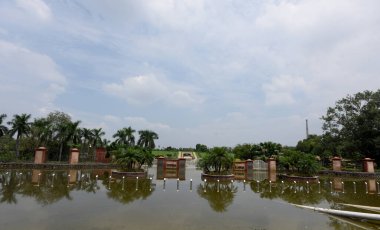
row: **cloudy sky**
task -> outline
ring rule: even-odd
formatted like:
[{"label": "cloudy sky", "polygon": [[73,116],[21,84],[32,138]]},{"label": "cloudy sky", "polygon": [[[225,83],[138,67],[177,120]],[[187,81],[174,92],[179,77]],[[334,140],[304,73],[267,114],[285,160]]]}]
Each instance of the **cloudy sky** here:
[{"label": "cloudy sky", "polygon": [[158,146],[194,147],[198,143],[214,146],[233,146],[239,143],[278,142],[284,145],[294,145],[305,136],[305,119],[309,120],[310,133],[321,134],[321,117],[339,98],[365,90],[377,90],[380,86],[380,1],[376,0],[283,0],[265,1],[253,0],[117,0],[0,0],[0,113],[8,113],[8,121],[14,114],[31,113],[35,119],[56,110],[70,114],[74,120],[82,120],[81,126],[89,128],[103,128],[109,138],[120,128],[130,126],[136,130],[145,129],[153,130],[159,134]]}]

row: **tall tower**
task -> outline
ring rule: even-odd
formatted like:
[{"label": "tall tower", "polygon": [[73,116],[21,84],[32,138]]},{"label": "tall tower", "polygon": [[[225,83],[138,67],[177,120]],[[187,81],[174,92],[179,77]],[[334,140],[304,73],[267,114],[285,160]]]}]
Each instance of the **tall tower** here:
[{"label": "tall tower", "polygon": [[308,121],[306,118],[306,140],[309,136],[308,123]]}]

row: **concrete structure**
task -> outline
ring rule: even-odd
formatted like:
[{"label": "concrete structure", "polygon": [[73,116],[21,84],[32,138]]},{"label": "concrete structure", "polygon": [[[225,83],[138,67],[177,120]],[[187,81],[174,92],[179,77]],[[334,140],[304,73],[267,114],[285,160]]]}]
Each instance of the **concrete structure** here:
[{"label": "concrete structure", "polygon": [[41,164],[46,162],[47,156],[47,149],[44,147],[40,147],[35,150],[35,154],[34,163],[37,164]]},{"label": "concrete structure", "polygon": [[77,164],[79,160],[79,150],[76,148],[75,148],[71,149],[71,150],[69,158],[69,164]]},{"label": "concrete structure", "polygon": [[363,171],[365,172],[372,173],[376,172],[374,170],[374,160],[369,158],[364,158],[363,161]]},{"label": "concrete structure", "polygon": [[342,166],[342,158],[338,157],[334,157],[333,159],[332,157],[332,163],[333,171],[341,171],[342,169],[341,170]]},{"label": "concrete structure", "polygon": [[185,158],[171,159],[167,159],[164,157],[159,157],[157,160],[157,179],[172,178],[183,180],[185,180],[186,159]]},{"label": "concrete structure", "polygon": [[100,147],[96,148],[96,157],[95,162],[102,163],[109,163],[111,159],[110,157],[106,158],[107,151],[106,150],[104,147]]},{"label": "concrete structure", "polygon": [[273,182],[275,182],[277,177],[276,168],[276,160],[273,158],[269,158],[267,162],[268,164],[268,179]]},{"label": "concrete structure", "polygon": [[267,164],[268,162],[268,171],[276,171],[276,160],[273,158],[269,158]]}]

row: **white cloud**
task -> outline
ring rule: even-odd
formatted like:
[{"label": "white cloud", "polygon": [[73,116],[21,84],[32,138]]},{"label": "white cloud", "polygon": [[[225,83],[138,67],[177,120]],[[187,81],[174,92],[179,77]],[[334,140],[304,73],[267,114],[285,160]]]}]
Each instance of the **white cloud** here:
[{"label": "white cloud", "polygon": [[159,122],[155,123],[156,122],[151,122],[147,120],[143,117],[126,117],[124,118],[128,125],[128,126],[132,126],[132,127],[137,129],[138,130],[144,130],[146,129],[155,131],[159,132],[158,131],[166,130],[170,129],[170,126]]},{"label": "white cloud", "polygon": [[[8,112],[13,113],[17,111],[44,113],[48,110],[52,110],[58,108],[54,105],[54,101],[57,96],[64,92],[67,83],[64,75],[60,73],[56,64],[49,56],[35,52],[18,45],[6,41],[0,40],[0,79],[2,79],[2,83],[0,87],[0,100],[1,104],[7,104],[4,112]],[[11,98],[11,102],[8,100]]]},{"label": "white cloud", "polygon": [[47,6],[43,0],[16,0],[18,6],[22,8],[31,14],[34,15],[43,20],[47,20],[51,18],[52,17],[52,13],[48,5]]},{"label": "white cloud", "polygon": [[187,106],[200,103],[200,97],[186,89],[186,87],[172,83],[165,79],[156,77],[155,75],[141,75],[139,76],[131,77],[123,79],[121,84],[117,83],[111,83],[103,85],[103,90],[108,94],[116,96],[125,100],[129,103],[133,105],[149,105],[158,102],[164,102],[170,105],[181,106]]},{"label": "white cloud", "polygon": [[282,75],[272,79],[270,83],[267,83],[262,86],[266,97],[266,105],[287,105],[294,104],[296,101],[295,94],[300,93],[298,92],[305,93],[308,88],[306,83],[303,78],[286,75]]}]

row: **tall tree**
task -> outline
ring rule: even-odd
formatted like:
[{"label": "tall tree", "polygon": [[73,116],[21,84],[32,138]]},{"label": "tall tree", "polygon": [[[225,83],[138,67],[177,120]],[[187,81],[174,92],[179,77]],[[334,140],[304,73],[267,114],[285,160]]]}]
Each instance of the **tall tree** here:
[{"label": "tall tree", "polygon": [[102,136],[106,135],[105,134],[105,132],[101,129],[103,128],[100,128],[96,129],[92,129],[93,139],[93,144],[95,148],[99,146],[97,145],[103,145],[102,139]]},{"label": "tall tree", "polygon": [[36,147],[43,145],[45,145],[46,147],[47,142],[48,142],[52,135],[51,124],[46,118],[36,118],[38,119],[34,119],[34,121],[31,125],[31,135],[36,145]]},{"label": "tall tree", "polygon": [[2,124],[4,120],[7,116],[6,114],[0,114],[0,137],[5,135],[8,131],[8,128],[6,126],[2,125]]},{"label": "tall tree", "polygon": [[136,131],[130,127],[127,128],[123,128],[117,131],[113,136],[113,137],[117,139],[115,141],[117,144],[129,146],[134,146],[135,142],[135,138],[133,133]]},{"label": "tall tree", "polygon": [[16,133],[16,156],[18,159],[19,155],[19,150],[20,140],[22,136],[27,135],[29,134],[30,130],[30,124],[29,120],[31,116],[31,114],[24,114],[18,115],[16,114],[10,122],[7,123],[12,126],[9,132],[10,134],[10,136],[14,136]]},{"label": "tall tree", "polygon": [[339,100],[335,103],[335,107],[329,107],[325,116],[322,117],[324,123],[322,128],[323,128],[325,140],[328,140],[334,145],[333,154],[343,155],[345,157],[351,158],[358,155],[361,157],[365,156],[375,158],[377,162],[380,162],[380,89],[375,92],[367,91],[357,93],[353,95],[349,95],[344,98]]},{"label": "tall tree", "polygon": [[94,139],[93,137],[93,133],[91,129],[86,128],[82,128],[82,137],[83,141],[82,143],[87,146],[87,154],[89,154],[90,148],[92,143]]},{"label": "tall tree", "polygon": [[149,130],[141,130],[138,132],[140,136],[137,144],[141,147],[149,149],[154,149],[155,147],[154,139],[155,140],[159,138],[157,133],[154,132]]},{"label": "tall tree", "polygon": [[67,124],[61,124],[58,129],[60,131],[56,134],[58,134],[56,138],[59,142],[59,147],[60,145],[59,152],[59,161],[61,161],[63,150],[64,146],[67,145],[69,140],[71,140],[75,133],[78,128],[80,121],[75,121],[77,122],[71,122]]}]

